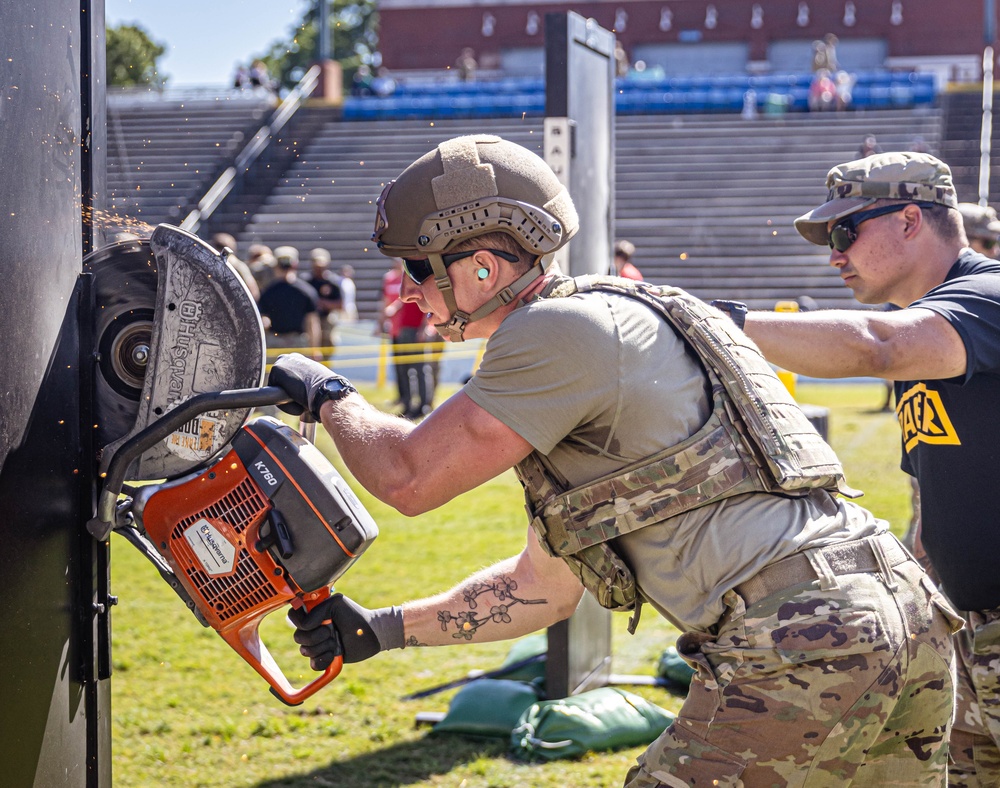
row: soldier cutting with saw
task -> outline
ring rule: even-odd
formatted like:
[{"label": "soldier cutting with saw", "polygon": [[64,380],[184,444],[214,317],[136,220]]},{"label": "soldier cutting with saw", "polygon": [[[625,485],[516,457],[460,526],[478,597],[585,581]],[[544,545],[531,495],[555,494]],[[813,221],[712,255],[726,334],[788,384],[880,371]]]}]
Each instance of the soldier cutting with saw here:
[{"label": "soldier cutting with saw", "polygon": [[509,639],[542,629],[571,615],[586,590],[607,608],[631,610],[633,628],[645,602],[682,630],[677,648],[698,670],[677,720],[644,753],[625,779],[632,788],[666,785],[943,785],[952,705],[950,634],[960,621],[881,520],[837,494],[850,494],[836,456],[806,420],[753,345],[723,314],[679,290],[610,277],[570,278],[542,267],[548,255],[566,244],[578,229],[577,213],[566,190],[538,155],[496,136],[452,138],[411,164],[380,196],[373,240],[384,254],[406,260],[402,299],[419,304],[446,339],[486,338],[485,355],[475,377],[418,426],[376,410],[343,377],[297,354],[280,357],[269,378],[324,423],[355,479],[375,496],[409,516],[425,513],[513,467],[524,487],[530,520],[525,548],[436,596],[372,611],[338,594],[313,611],[292,613],[301,650],[319,670],[338,653],[355,663],[388,649]]}]

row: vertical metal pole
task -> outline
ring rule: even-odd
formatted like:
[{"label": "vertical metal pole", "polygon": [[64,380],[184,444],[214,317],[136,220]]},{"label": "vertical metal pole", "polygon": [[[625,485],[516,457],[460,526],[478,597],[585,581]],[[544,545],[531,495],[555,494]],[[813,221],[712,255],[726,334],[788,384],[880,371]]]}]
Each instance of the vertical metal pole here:
[{"label": "vertical metal pole", "polygon": [[985,207],[989,204],[989,191],[992,125],[994,51],[992,46],[986,46],[983,59],[983,108],[980,146],[981,150],[979,181],[979,205]]},{"label": "vertical metal pole", "polygon": [[[581,228],[559,263],[564,272],[574,275],[607,272],[611,261],[614,229],[614,34],[572,11],[546,14],[546,78],[545,159],[568,188],[580,216]],[[572,617],[549,628],[546,667],[546,690],[550,698],[564,697],[609,683],[611,664],[611,620],[609,611],[600,607],[592,595],[586,594]]]},{"label": "vertical metal pole", "polygon": [[[77,560],[73,573],[77,584],[76,618],[77,646],[80,656],[78,678],[83,686],[86,716],[86,785],[90,788],[105,788],[112,783],[111,745],[111,633],[110,552],[108,543],[94,541],[81,526],[78,530]],[[80,0],[81,56],[80,85],[81,122],[81,178],[82,252],[84,256],[104,243],[104,234],[100,220],[106,205],[106,68],[104,3],[99,0]],[[95,507],[96,469],[91,459],[96,456],[92,430],[93,366],[93,338],[89,330],[89,317],[93,308],[88,279],[81,277],[77,291],[80,312],[79,363],[80,468],[78,485],[80,514],[86,518]]]},{"label": "vertical metal pole", "polygon": [[329,18],[329,0],[317,0],[317,22],[319,30],[318,43],[319,48],[318,55],[318,60],[322,62],[332,58]]}]

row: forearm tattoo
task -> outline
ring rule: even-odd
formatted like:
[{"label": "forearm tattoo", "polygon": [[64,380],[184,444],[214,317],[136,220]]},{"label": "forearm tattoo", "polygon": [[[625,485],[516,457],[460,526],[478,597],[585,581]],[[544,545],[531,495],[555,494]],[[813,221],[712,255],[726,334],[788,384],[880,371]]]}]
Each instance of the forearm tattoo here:
[{"label": "forearm tattoo", "polygon": [[[545,604],[547,599],[521,599],[514,594],[518,584],[508,576],[502,574],[496,581],[488,583],[475,583],[464,591],[464,598],[470,610],[456,613],[449,610],[438,610],[438,618],[442,631],[446,632],[453,627],[457,630],[452,634],[453,638],[471,640],[480,627],[492,622],[498,624],[511,622],[510,609],[517,605]],[[477,613],[479,596],[492,592],[498,604],[491,606],[489,612],[484,611]]]}]

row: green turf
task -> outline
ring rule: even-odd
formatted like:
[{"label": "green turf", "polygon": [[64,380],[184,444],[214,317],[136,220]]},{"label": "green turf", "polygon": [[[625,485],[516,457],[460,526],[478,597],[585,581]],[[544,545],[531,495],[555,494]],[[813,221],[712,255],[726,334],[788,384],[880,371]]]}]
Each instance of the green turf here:
[{"label": "green turf", "polygon": [[[115,786],[295,787],[452,786],[467,788],[586,788],[619,784],[641,748],[543,764],[524,764],[509,758],[506,743],[430,733],[413,722],[418,711],[445,711],[454,690],[414,702],[401,702],[402,695],[464,676],[469,670],[499,667],[510,644],[480,644],[450,649],[406,649],[346,667],[340,677],[299,708],[286,708],[269,694],[266,683],[212,631],[203,629],[142,557],[119,537],[113,537],[112,582],[121,604],[114,610],[112,732]],[[380,537],[339,585],[337,589],[372,607],[442,590],[474,570],[521,549],[526,529],[518,484],[510,472],[428,515],[406,519],[355,488],[380,526]],[[841,455],[853,485],[867,490],[864,503],[901,533],[909,518],[909,485],[898,469],[898,437],[893,414],[878,412],[883,392],[879,385],[812,385],[799,387],[798,399],[831,408],[831,442]],[[636,636],[626,634],[627,616],[614,616],[614,672],[653,675],[660,652],[675,639],[677,632],[647,608]],[[292,642],[290,627],[274,615],[261,627],[264,641],[297,687],[312,675]],[[675,711],[682,698],[658,687],[632,687],[632,691]],[[319,447],[333,457],[332,443],[321,435]],[[374,401],[385,400],[384,392],[367,391]]]}]

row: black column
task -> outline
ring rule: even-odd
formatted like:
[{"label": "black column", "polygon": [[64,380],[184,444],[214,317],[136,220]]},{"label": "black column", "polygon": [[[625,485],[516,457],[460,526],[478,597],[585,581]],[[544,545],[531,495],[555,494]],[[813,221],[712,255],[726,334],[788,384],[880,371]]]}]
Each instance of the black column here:
[{"label": "black column", "polygon": [[30,3],[8,2],[0,7],[0,266],[0,476],[0,754],[4,786],[110,786],[110,696],[107,615],[98,612],[107,599],[107,546],[95,543],[83,530],[93,503],[93,452],[89,414],[89,349],[81,351],[79,312],[86,289],[80,279],[82,255],[101,242],[91,218],[104,195],[104,16],[102,0],[34,0]]}]

